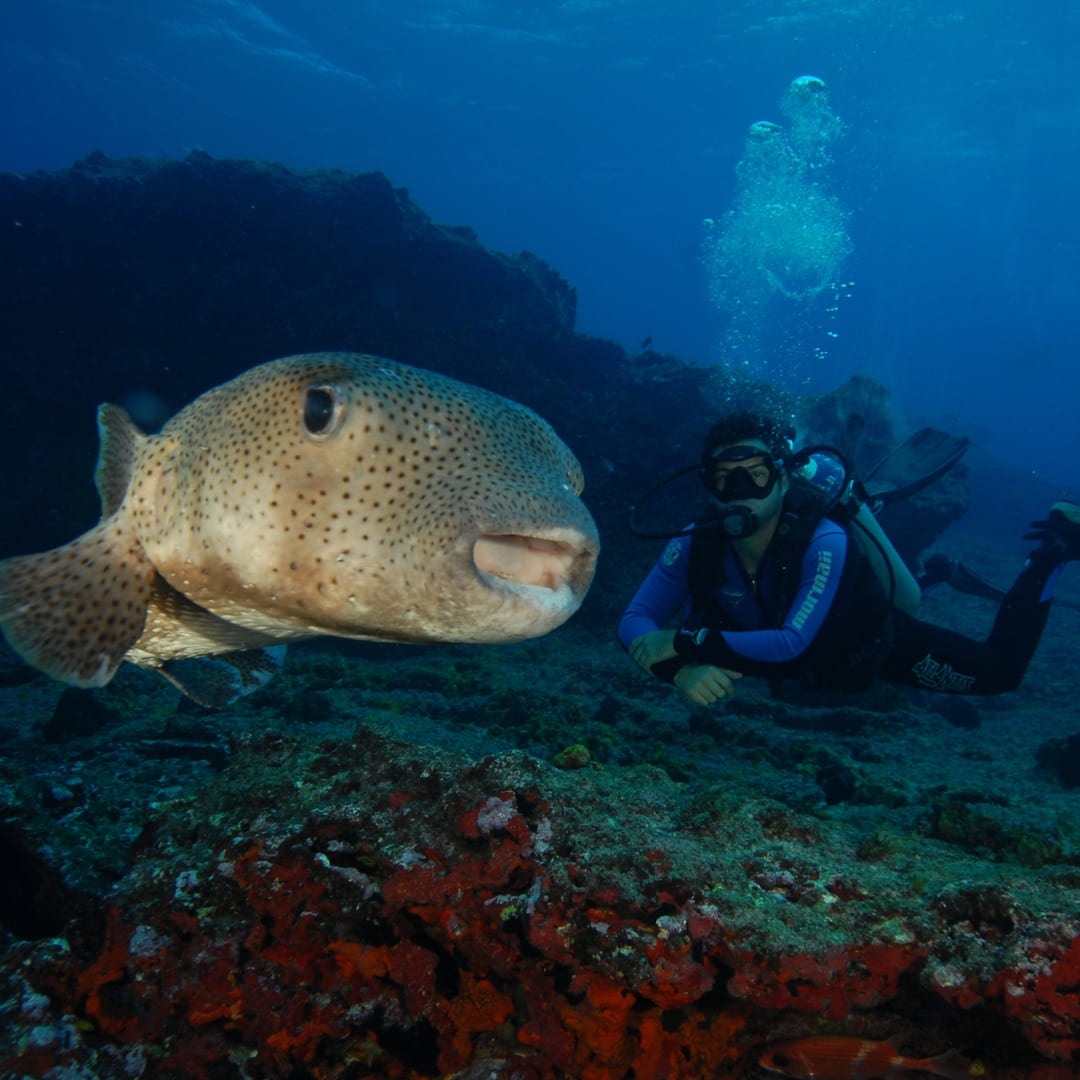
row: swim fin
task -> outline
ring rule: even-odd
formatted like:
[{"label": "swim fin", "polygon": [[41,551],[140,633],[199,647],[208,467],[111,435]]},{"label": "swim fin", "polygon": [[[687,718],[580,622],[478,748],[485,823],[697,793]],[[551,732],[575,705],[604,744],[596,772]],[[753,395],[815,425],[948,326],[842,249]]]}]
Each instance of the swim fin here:
[{"label": "swim fin", "polygon": [[963,436],[956,436],[927,426],[916,432],[870,469],[863,482],[875,512],[909,497],[937,480],[956,464],[971,445],[971,440]]},{"label": "swim fin", "polygon": [[1080,560],[1080,505],[1070,500],[1060,500],[1053,505],[1046,519],[1032,522],[1031,527],[1034,531],[1025,534],[1023,540],[1041,540],[1043,549],[1048,549],[1058,554],[1064,560]]},{"label": "swim fin", "polygon": [[936,553],[925,560],[923,572],[917,580],[920,590],[924,592],[937,584],[946,583],[958,591],[997,602],[1004,600],[1006,593],[964,566],[958,560],[952,559],[942,553]]}]

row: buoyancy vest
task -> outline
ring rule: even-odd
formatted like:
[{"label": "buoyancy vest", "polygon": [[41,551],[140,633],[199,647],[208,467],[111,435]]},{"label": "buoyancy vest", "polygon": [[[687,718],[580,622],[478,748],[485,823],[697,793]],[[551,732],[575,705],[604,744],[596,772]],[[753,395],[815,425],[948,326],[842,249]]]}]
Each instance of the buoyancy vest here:
[{"label": "buoyancy vest", "polygon": [[[784,500],[781,518],[768,552],[778,581],[776,627],[782,626],[801,582],[803,561],[818,524],[825,516],[844,529],[849,541],[841,581],[825,622],[797,666],[803,684],[851,692],[870,687],[893,640],[891,588],[882,580],[866,548],[869,541],[861,529],[852,525],[861,505],[857,498],[838,499],[835,493],[793,471]],[[724,584],[724,565],[729,541],[720,529],[700,528],[691,533],[688,578],[692,609],[687,625],[723,630],[742,630],[716,600],[717,589]]]}]

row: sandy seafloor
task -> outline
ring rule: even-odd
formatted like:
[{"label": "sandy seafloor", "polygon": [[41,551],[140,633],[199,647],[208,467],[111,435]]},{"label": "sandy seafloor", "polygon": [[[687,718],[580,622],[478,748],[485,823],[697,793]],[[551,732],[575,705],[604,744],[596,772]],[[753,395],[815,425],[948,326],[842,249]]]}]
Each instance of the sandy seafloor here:
[{"label": "sandy seafloor", "polygon": [[[764,797],[839,829],[860,859],[888,856],[878,870],[941,881],[934,860],[950,863],[949,875],[976,879],[1044,876],[1072,894],[1080,874],[1080,788],[1070,790],[1035,757],[1041,746],[1079,731],[1080,569],[1067,566],[1040,650],[1019,692],[972,701],[982,721],[977,728],[960,727],[936,712],[948,699],[882,685],[856,699],[800,697],[779,703],[760,680],[743,680],[735,700],[707,711],[690,707],[672,688],[640,675],[613,638],[576,620],[543,640],[502,647],[367,647],[367,655],[337,653],[331,640],[292,650],[283,673],[260,692],[214,714],[182,707],[179,692],[152,674],[125,667],[111,685],[93,695],[103,707],[100,729],[88,735],[43,733],[65,688],[43,676],[0,689],[0,805],[6,821],[17,821],[72,885],[97,893],[123,873],[148,813],[172,799],[190,795],[229,763],[242,799],[244,759],[233,754],[247,737],[277,731],[313,744],[346,740],[362,725],[417,746],[429,744],[474,758],[515,748],[548,762],[574,743],[588,747],[591,771],[632,791],[653,777],[683,816],[719,797],[727,805]],[[1018,543],[1004,552],[954,526],[937,544],[998,584],[1008,584],[1024,550]],[[977,636],[989,630],[994,605],[941,587],[924,598],[923,616]],[[17,682],[18,669],[10,659],[4,682]]]}]

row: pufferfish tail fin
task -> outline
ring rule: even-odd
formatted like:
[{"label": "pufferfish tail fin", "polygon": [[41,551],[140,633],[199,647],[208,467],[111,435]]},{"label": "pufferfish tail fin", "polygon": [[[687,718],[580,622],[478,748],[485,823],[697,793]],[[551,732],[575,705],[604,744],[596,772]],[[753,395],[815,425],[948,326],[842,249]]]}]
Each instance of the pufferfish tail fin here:
[{"label": "pufferfish tail fin", "polygon": [[62,682],[81,687],[100,687],[110,681],[126,654],[142,633],[156,571],[135,538],[126,534],[117,518],[109,518],[67,545],[39,554],[16,557],[0,562],[0,628],[12,647],[30,664]]},{"label": "pufferfish tail fin", "polygon": [[125,520],[116,513],[126,493],[138,447],[145,438],[121,408],[104,404],[98,411],[100,451],[95,477],[102,506],[102,519],[96,527],[64,546],[43,553],[17,557],[0,562],[0,629],[13,648],[30,664],[62,682],[83,687],[99,687],[110,681],[128,650],[141,635],[156,573],[136,538],[125,531]]}]

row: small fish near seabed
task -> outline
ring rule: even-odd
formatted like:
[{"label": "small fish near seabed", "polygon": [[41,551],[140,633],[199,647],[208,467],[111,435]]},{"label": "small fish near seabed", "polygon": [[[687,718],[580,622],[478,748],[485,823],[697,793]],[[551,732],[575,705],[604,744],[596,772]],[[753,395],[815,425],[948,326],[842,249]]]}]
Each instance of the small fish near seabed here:
[{"label": "small fish near seabed", "polygon": [[281,664],[284,643],[324,635],[394,642],[498,643],[537,637],[557,628],[578,609],[593,577],[599,546],[596,525],[580,497],[584,481],[578,461],[545,420],[527,408],[486,390],[391,360],[360,354],[320,353],[288,357],[260,365],[192,401],[155,435],[144,435],[117,405],[99,408],[100,453],[95,477],[103,511],[99,525],[59,549],[0,561],[0,626],[12,647],[38,669],[67,684],[94,688],[109,683],[123,661],[158,671],[196,701],[217,706],[258,686]]},{"label": "small fish near seabed", "polygon": [[770,1072],[801,1080],[907,1080],[919,1072],[951,1080],[971,1080],[983,1072],[954,1049],[930,1058],[907,1057],[900,1053],[892,1041],[878,1041],[846,1036],[805,1036],[773,1045],[760,1056],[758,1064]]}]

